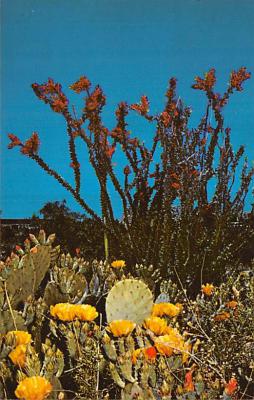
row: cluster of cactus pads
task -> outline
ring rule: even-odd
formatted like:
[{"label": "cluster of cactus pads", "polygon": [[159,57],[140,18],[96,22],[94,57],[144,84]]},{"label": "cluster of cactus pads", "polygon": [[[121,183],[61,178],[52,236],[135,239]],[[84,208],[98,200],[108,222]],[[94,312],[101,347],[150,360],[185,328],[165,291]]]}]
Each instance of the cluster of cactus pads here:
[{"label": "cluster of cactus pads", "polygon": [[[15,253],[0,265],[0,398],[5,400],[15,398],[27,400],[62,400],[67,399],[102,400],[120,399],[125,400],[175,400],[238,399],[252,392],[251,379],[254,366],[253,333],[254,329],[251,306],[254,302],[254,279],[252,273],[245,273],[218,288],[210,284],[203,286],[201,293],[194,301],[187,298],[186,291],[179,291],[174,283],[160,280],[159,296],[155,300],[154,285],[147,285],[137,272],[136,278],[126,273],[127,269],[123,260],[112,262],[88,262],[80,257],[61,254],[59,247],[53,247],[54,235],[47,236],[41,230],[37,238],[31,234],[23,249],[17,245]],[[242,366],[237,352],[242,340]],[[151,265],[146,269],[142,266],[142,271],[151,271]]]}]

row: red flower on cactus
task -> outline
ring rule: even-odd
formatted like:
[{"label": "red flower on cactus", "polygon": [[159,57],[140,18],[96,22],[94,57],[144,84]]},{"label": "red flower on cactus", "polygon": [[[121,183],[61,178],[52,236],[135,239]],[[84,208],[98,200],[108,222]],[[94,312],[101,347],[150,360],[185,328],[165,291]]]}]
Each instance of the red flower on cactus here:
[{"label": "red flower on cactus", "polygon": [[38,134],[35,132],[34,132],[31,137],[27,140],[21,149],[21,152],[25,155],[33,155],[37,153],[39,148],[40,142]]},{"label": "red flower on cactus", "polygon": [[105,153],[108,158],[112,158],[113,155],[115,151],[115,147],[114,145],[110,146],[108,145],[106,149]]},{"label": "red flower on cactus", "polygon": [[203,79],[199,77],[196,77],[195,79],[196,83],[192,85],[192,88],[195,89],[207,91],[211,91],[215,84],[216,83],[215,70],[216,69],[212,68],[205,74],[205,78]]},{"label": "red flower on cactus", "polygon": [[250,73],[246,71],[246,67],[242,67],[237,71],[232,71],[230,79],[230,85],[232,89],[236,89],[237,91],[241,91],[243,90],[242,86],[243,82],[251,77],[251,73]]},{"label": "red flower on cactus", "polygon": [[141,99],[139,104],[134,104],[130,106],[130,109],[137,111],[138,113],[142,115],[146,115],[148,113],[149,109],[149,101],[147,97],[148,96],[143,95],[142,97],[141,95]]},{"label": "red flower on cactus", "polygon": [[18,137],[13,134],[9,133],[11,134],[8,134],[8,136],[11,141],[11,143],[9,143],[8,148],[9,149],[11,149],[22,144],[22,143]]},{"label": "red flower on cactus", "polygon": [[89,89],[91,85],[91,83],[88,78],[84,77],[86,76],[81,76],[75,83],[70,86],[70,89],[77,93],[82,93],[80,92],[85,91]]},{"label": "red flower on cactus", "polygon": [[229,381],[225,386],[225,393],[230,396],[231,395],[237,390],[237,387],[238,383],[236,379],[236,378],[232,377]]},{"label": "red flower on cactus", "polygon": [[192,370],[188,372],[187,372],[185,376],[184,389],[185,391],[190,392],[194,391],[194,384],[192,378],[193,371]]}]

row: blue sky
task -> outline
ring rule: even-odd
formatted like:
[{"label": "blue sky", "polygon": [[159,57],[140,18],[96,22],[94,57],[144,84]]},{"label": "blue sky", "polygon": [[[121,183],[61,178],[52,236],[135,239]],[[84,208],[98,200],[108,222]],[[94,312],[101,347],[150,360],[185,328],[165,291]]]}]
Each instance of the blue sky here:
[{"label": "blue sky", "polygon": [[[146,94],[151,102],[151,110],[154,114],[162,109],[168,80],[172,75],[178,78],[178,93],[185,102],[192,107],[194,122],[203,110],[203,94],[190,88],[195,76],[202,75],[213,66],[217,70],[218,91],[225,89],[231,70],[244,66],[254,75],[254,0],[74,0],[2,0],[2,110],[1,139],[2,143],[1,172],[1,204],[2,216],[6,218],[29,217],[47,202],[66,198],[69,206],[74,210],[81,211],[72,199],[51,177],[46,175],[33,161],[23,156],[16,150],[7,150],[7,133],[11,132],[23,139],[30,137],[32,131],[37,131],[41,139],[40,154],[68,180],[73,181],[66,150],[66,137],[62,118],[37,99],[30,86],[33,82],[43,83],[49,76],[62,83],[68,94],[68,86],[82,75],[86,75],[94,84],[100,83],[107,96],[107,104],[104,116],[105,123],[109,128],[114,126],[113,111],[119,101],[124,100],[130,103],[137,102],[142,94]],[[250,163],[254,158],[253,141],[254,123],[254,76],[244,84],[245,91],[233,96],[225,114],[226,124],[232,127],[232,136],[234,147],[244,144]],[[99,210],[96,182],[81,150],[84,176],[83,194],[89,204]],[[79,106],[78,96],[71,95],[71,100]],[[250,195],[247,203],[254,201]],[[140,126],[140,134],[145,135],[143,131]],[[135,125],[135,133],[139,127]]]}]

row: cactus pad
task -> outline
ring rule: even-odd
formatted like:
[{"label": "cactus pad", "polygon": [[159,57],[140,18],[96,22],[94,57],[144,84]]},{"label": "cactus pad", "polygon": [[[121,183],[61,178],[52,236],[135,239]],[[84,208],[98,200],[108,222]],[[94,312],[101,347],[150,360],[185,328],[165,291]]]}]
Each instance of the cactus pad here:
[{"label": "cactus pad", "polygon": [[139,280],[131,279],[126,279],[116,283],[110,291],[107,297],[106,302],[106,311],[107,319],[108,323],[109,323],[115,320],[130,320],[140,325],[145,319],[151,315],[152,308],[153,302],[153,297],[152,293],[148,287],[145,283]]}]

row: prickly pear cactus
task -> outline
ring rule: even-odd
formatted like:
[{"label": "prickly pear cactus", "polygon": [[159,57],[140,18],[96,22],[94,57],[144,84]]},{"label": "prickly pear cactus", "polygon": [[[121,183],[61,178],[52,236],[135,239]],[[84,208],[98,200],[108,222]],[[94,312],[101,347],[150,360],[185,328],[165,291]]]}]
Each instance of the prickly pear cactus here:
[{"label": "prickly pear cactus", "polygon": [[106,310],[107,320],[110,324],[110,322],[116,320],[131,320],[137,324],[141,324],[146,318],[150,316],[152,310],[153,302],[153,297],[152,293],[148,287],[145,283],[139,280],[131,279],[124,279],[124,280],[117,282],[113,287],[108,294],[106,301]]},{"label": "prickly pear cactus", "polygon": [[34,294],[38,288],[46,274],[51,264],[54,263],[58,255],[59,248],[52,249],[52,242],[54,241],[55,235],[50,235],[46,241],[45,232],[41,230],[37,239],[34,235],[30,235],[30,239],[35,245],[33,248],[29,248],[31,243],[28,239],[25,243],[25,252],[20,247],[18,248],[19,256],[16,255],[6,262],[5,267],[1,270],[2,286],[5,284],[11,303],[14,308],[21,302],[25,302],[29,295]]}]

